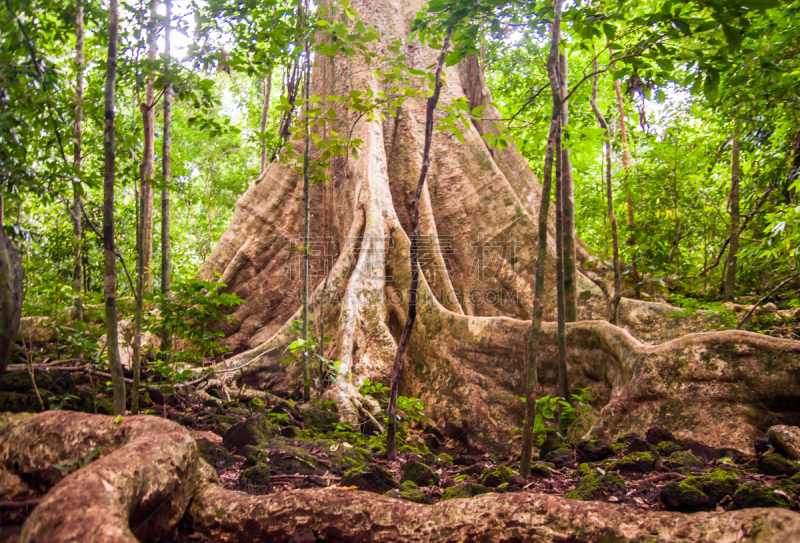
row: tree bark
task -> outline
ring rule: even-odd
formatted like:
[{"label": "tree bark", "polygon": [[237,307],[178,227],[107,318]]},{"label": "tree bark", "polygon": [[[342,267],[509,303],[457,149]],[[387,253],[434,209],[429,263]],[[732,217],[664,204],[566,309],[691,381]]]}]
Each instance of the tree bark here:
[{"label": "tree bark", "polygon": [[[562,146],[562,157],[561,161],[562,173],[563,231],[563,246],[565,306],[565,322],[576,322],[577,316],[576,247],[573,173],[569,148]],[[559,77],[560,91],[562,99],[566,98],[569,91],[568,72],[568,61],[565,43],[564,49],[559,55]],[[570,137],[567,128],[569,121],[569,104],[565,99],[562,105],[562,118],[561,125],[562,139],[568,142]]]},{"label": "tree bark", "polygon": [[[161,216],[161,294],[167,297],[171,286],[170,237],[170,192],[169,185],[171,181],[172,112],[172,96],[173,92],[171,82],[167,81],[163,96],[163,109],[162,163]],[[165,0],[166,13],[165,36],[165,72],[169,72],[170,62],[171,16],[172,0]],[[171,332],[165,328],[162,338],[162,349],[168,359],[172,345]]]},{"label": "tree bark", "polygon": [[390,384],[389,399],[387,410],[387,457],[392,460],[397,459],[397,417],[396,413],[400,379],[402,374],[405,351],[416,319],[419,273],[418,253],[420,232],[419,225],[420,201],[422,191],[430,165],[430,152],[433,138],[434,120],[434,115],[440,96],[442,85],[442,71],[450,39],[452,28],[448,28],[438,60],[433,87],[433,94],[427,99],[426,108],[424,142],[422,157],[422,165],[412,203],[411,218],[411,233],[410,268],[411,280],[409,290],[407,319],[395,354]]},{"label": "tree bark", "polygon": [[115,133],[115,85],[116,81],[119,22],[118,0],[110,0],[109,9],[109,40],[104,99],[105,120],[104,141],[104,195],[103,218],[105,318],[109,367],[112,376],[113,394],[113,410],[115,415],[121,415],[125,410],[126,399],[124,378],[120,360],[116,298],[115,236],[114,231]]},{"label": "tree bark", "polygon": [[[543,301],[545,290],[545,277],[548,234],[548,219],[555,143],[559,136],[562,112],[554,98],[543,170],[542,189],[538,219],[538,244],[532,318],[526,346],[526,371],[525,394],[526,412],[522,438],[522,446],[520,462],[520,475],[526,478],[530,476],[533,436],[536,412],[536,398],[535,389],[538,383],[538,360],[542,337]],[[550,49],[547,65],[547,70],[551,88],[557,86],[558,39],[560,28],[561,2],[556,2]]]},{"label": "tree bark", "polygon": [[[270,68],[267,77],[263,80],[264,90],[263,103],[260,124],[260,131],[263,137],[265,136],[266,132],[270,106],[270,99],[272,83],[272,68]],[[267,166],[268,152],[266,140],[261,143],[260,174],[263,174]]]},{"label": "tree bark", "polygon": [[[628,240],[628,246],[635,246],[636,241],[635,232],[635,224],[632,197],[628,183],[629,159],[627,132],[624,109],[624,100],[621,91],[620,82],[615,79],[614,85],[619,115],[620,128],[620,132],[623,154],[622,152],[623,168],[624,172],[623,183],[624,188],[627,193],[627,201],[628,223],[630,234]],[[637,299],[641,297],[641,280],[635,258],[634,254],[631,260],[632,271],[632,275],[635,285],[635,296]]]},{"label": "tree bark", "polygon": [[727,271],[724,286],[723,300],[727,302],[733,301],[735,293],[737,269],[737,259],[740,231],[740,179],[741,175],[740,164],[740,156],[741,142],[739,138],[740,122],[737,118],[734,124],[734,133],[732,141],[731,170],[730,211],[731,221],[729,251],[727,261]]},{"label": "tree bark", "polygon": [[[607,206],[612,235],[614,278],[614,294],[611,300],[610,322],[616,325],[617,311],[622,295],[621,272],[619,253],[619,242],[617,224],[613,204],[611,149],[609,127],[597,103],[597,88],[598,74],[594,73],[591,100],[591,106],[597,119],[598,123],[605,132],[605,171]],[[597,62],[596,57],[593,63],[593,70],[597,73]]]},{"label": "tree bark", "polygon": [[[304,224],[302,274],[302,339],[308,340],[309,312],[309,290],[308,286],[310,227],[310,194],[309,177],[310,143],[311,137],[309,120],[310,98],[310,80],[311,64],[309,43],[306,39],[304,50],[304,59],[305,63],[304,72],[304,136],[303,173],[304,209]],[[310,399],[310,392],[309,355],[308,350],[304,349],[302,354],[303,390],[303,399],[307,401]],[[305,8],[307,14],[308,4],[306,1]]]},{"label": "tree bark", "polygon": [[[76,31],[75,62],[76,72],[76,97],[75,118],[73,128],[73,166],[76,170],[80,170],[82,161],[81,152],[82,122],[83,111],[84,55],[83,51],[84,41],[84,34],[83,7],[82,0],[78,0],[75,17]],[[74,260],[73,277],[74,305],[76,312],[76,319],[81,320],[83,309],[82,298],[83,276],[82,247],[83,242],[82,235],[81,194],[80,182],[77,178],[73,183],[73,204],[71,213],[73,224],[73,248]]]},{"label": "tree bark", "polygon": [[[140,188],[141,208],[141,224],[143,272],[144,291],[148,292],[152,290],[153,281],[151,271],[152,266],[153,206],[153,190],[152,183],[154,176],[155,144],[155,91],[154,87],[155,77],[151,75],[147,77],[145,92],[145,103],[140,105],[142,116],[144,139],[143,156],[140,168],[141,184]],[[158,2],[153,2],[148,23],[147,39],[148,45],[148,60],[154,63],[157,59],[157,46],[158,26],[156,16]]]}]

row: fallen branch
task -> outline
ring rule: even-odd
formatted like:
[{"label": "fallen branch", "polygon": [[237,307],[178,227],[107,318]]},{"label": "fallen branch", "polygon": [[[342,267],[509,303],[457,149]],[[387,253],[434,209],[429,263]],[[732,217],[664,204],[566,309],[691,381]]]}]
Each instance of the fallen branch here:
[{"label": "fallen branch", "polygon": [[258,355],[246,363],[236,367],[223,370],[214,370],[190,382],[176,386],[185,387],[193,386],[211,377],[212,376],[241,370],[252,364],[263,356],[275,350],[277,346]]}]

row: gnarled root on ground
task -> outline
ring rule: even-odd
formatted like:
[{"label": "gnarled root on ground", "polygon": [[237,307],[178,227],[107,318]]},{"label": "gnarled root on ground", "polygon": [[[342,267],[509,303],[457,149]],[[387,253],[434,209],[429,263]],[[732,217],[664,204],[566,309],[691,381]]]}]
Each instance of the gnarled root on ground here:
[{"label": "gnarled root on ground", "polygon": [[183,514],[189,515],[197,528],[217,541],[269,540],[284,541],[313,537],[331,541],[531,541],[552,542],[580,540],[755,541],[781,543],[800,539],[800,514],[780,509],[754,509],[721,513],[683,513],[639,511],[604,502],[579,502],[555,496],[527,493],[482,495],[471,499],[456,499],[431,506],[340,488],[289,491],[265,496],[250,496],[221,487],[212,468],[197,456],[196,445],[186,429],[175,423],[149,416],[126,417],[118,424],[109,416],[58,411],[32,416],[4,416],[0,422],[0,466],[9,474],[41,485],[56,482],[47,476],[52,463],[82,458],[96,447],[100,450],[100,458],[62,479],[47,494],[24,524],[21,540],[27,542],[132,543],[136,541],[156,541],[175,527]]}]

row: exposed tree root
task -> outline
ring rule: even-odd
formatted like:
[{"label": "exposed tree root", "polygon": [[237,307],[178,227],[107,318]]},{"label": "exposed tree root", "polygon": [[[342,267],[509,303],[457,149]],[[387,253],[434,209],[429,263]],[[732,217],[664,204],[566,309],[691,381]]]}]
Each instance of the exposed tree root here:
[{"label": "exposed tree root", "polygon": [[30,481],[50,468],[50,464],[81,457],[98,446],[101,458],[56,483],[24,524],[21,541],[40,542],[78,541],[82,543],[154,541],[172,529],[186,512],[198,528],[217,541],[304,541],[311,536],[330,541],[526,541],[559,542],[576,540],[741,541],[784,542],[800,539],[800,514],[780,509],[752,509],[722,513],[688,514],[640,511],[604,502],[578,502],[555,496],[526,493],[485,495],[470,499],[458,499],[428,506],[341,488],[298,490],[263,496],[250,496],[221,488],[213,469],[197,457],[196,445],[185,429],[173,422],[146,416],[130,417],[115,425],[112,417],[68,412],[52,412],[30,417],[4,417],[0,424],[0,462],[4,468]]}]

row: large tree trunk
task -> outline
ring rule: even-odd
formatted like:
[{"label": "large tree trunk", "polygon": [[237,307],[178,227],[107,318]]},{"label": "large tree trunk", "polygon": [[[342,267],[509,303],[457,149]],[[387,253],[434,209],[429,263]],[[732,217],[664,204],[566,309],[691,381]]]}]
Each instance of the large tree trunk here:
[{"label": "large tree trunk", "polygon": [[[428,415],[436,425],[481,447],[517,452],[519,444],[508,432],[519,427],[524,417],[525,340],[530,324],[538,247],[537,219],[542,187],[514,145],[505,150],[489,149],[481,137],[495,130],[496,121],[477,120],[465,132],[463,145],[447,130],[434,133],[430,168],[420,201],[420,231],[431,240],[422,250],[417,319],[406,352],[399,393],[424,399]],[[311,310],[325,320],[325,329],[332,337],[329,358],[342,361],[342,383],[326,391],[345,419],[354,422],[371,408],[356,391],[364,379],[388,383],[397,344],[407,316],[412,197],[422,164],[425,103],[411,99],[384,121],[363,122],[339,107],[337,132],[353,129],[353,137],[364,141],[359,158],[333,160],[330,188],[311,186],[311,212],[317,237],[330,241],[334,264],[329,272],[323,307],[322,274],[312,277]],[[598,433],[612,434],[658,424],[687,435],[693,432],[712,443],[751,448],[751,432],[766,430],[769,416],[755,398],[796,415],[782,400],[800,397],[800,386],[792,376],[800,364],[800,344],[740,332],[706,333],[658,346],[645,346],[623,329],[601,322],[567,324],[570,387],[594,386]],[[303,236],[303,177],[276,161],[241,198],[230,225],[201,269],[202,278],[212,279],[217,271],[228,288],[248,301],[233,310],[233,322],[224,325],[227,345],[241,352],[229,364],[244,363],[266,353],[244,371],[224,374],[246,388],[298,393],[303,383],[297,369],[279,364],[292,337],[290,323],[300,315],[299,254],[290,250]],[[668,306],[622,299],[617,324],[648,341],[659,342],[707,328],[708,318],[681,321],[668,316],[676,310]],[[319,96],[348,96],[351,90],[388,91],[360,60],[336,59],[319,63],[313,76],[312,92]],[[475,56],[443,71],[448,85],[442,89],[441,106],[466,96],[472,108],[483,105],[486,119],[500,118]],[[418,1],[381,0],[355,6],[382,35],[381,45],[407,37],[407,15],[420,9]],[[580,270],[588,255],[577,240],[578,320],[609,318],[605,279]],[[556,392],[556,343],[553,325],[544,324],[540,346],[537,394]],[[545,276],[547,286],[542,302],[544,320],[556,320],[555,213],[549,213]],[[413,42],[403,47],[413,68],[423,69],[435,63],[436,52]],[[781,361],[779,370],[756,382],[769,358]],[[782,391],[777,397],[767,390],[767,381]],[[674,386],[677,381],[695,389],[692,394]],[[759,349],[742,347],[757,341]],[[733,371],[744,381],[730,380]],[[735,358],[740,369],[730,367]]]}]

